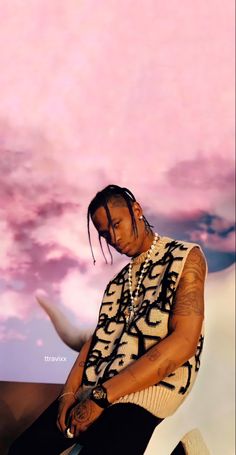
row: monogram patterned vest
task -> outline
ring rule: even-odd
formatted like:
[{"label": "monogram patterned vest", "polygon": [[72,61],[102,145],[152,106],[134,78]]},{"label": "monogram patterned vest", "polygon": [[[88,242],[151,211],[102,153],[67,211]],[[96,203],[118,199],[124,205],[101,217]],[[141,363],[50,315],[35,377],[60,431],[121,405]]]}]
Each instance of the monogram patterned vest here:
[{"label": "monogram patterned vest", "polygon": [[[168,323],[171,312],[176,291],[187,256],[191,249],[196,246],[200,248],[198,244],[175,240],[163,236],[158,239],[157,245],[152,253],[139,290],[138,308],[128,328],[125,323],[125,311],[130,302],[130,298],[128,278],[128,264],[110,281],[105,290],[100,310],[98,323],[94,333],[84,370],[83,385],[89,387],[105,382],[131,363],[140,357],[151,347],[159,342],[168,335]],[[196,378],[200,365],[200,359],[204,338],[203,326],[195,355],[157,384],[137,392],[124,396],[115,402],[134,403],[143,407],[158,417],[163,418],[173,413],[183,401],[190,391]],[[137,282],[142,264],[138,259],[133,266],[133,283]]]}]

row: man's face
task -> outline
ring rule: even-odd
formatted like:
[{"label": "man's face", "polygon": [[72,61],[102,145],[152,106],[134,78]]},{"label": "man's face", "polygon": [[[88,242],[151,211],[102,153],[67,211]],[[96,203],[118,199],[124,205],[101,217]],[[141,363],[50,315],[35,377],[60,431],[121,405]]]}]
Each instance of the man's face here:
[{"label": "man's face", "polygon": [[111,222],[110,226],[107,216],[106,211],[104,207],[99,207],[95,212],[92,218],[94,224],[99,234],[106,239],[108,243],[116,249],[119,253],[124,254],[130,257],[140,253],[141,251],[141,247],[145,233],[144,231],[143,222],[141,223],[139,219],[140,214],[142,213],[141,208],[138,203],[133,203],[133,211],[137,227],[137,234],[133,232],[131,215],[128,208],[125,204],[118,205],[114,202],[108,202],[108,207],[111,217]]}]

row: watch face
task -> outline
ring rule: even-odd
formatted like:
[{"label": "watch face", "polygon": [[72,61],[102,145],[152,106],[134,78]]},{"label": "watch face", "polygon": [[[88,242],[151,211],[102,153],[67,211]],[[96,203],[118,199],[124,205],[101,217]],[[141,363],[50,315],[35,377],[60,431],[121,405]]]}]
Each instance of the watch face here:
[{"label": "watch face", "polygon": [[100,400],[98,399],[102,399],[106,398],[106,395],[103,389],[99,387],[98,387],[94,389],[93,390],[93,394],[94,398]]}]

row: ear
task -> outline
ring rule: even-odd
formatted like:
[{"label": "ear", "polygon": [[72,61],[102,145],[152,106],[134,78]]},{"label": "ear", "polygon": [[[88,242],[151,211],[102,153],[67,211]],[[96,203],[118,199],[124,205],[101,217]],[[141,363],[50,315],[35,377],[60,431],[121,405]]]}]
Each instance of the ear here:
[{"label": "ear", "polygon": [[139,219],[141,218],[139,217],[143,215],[143,211],[142,208],[139,203],[135,201],[133,204],[133,212],[136,220],[137,219],[138,220]]}]

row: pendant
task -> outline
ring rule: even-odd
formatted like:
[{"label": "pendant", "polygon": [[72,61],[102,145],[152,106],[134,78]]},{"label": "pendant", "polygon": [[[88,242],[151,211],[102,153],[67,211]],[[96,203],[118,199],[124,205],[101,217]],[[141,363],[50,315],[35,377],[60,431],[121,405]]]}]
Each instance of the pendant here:
[{"label": "pendant", "polygon": [[134,311],[133,306],[131,306],[131,305],[127,307],[124,312],[126,324],[126,330],[128,329],[131,321],[134,315]]}]

